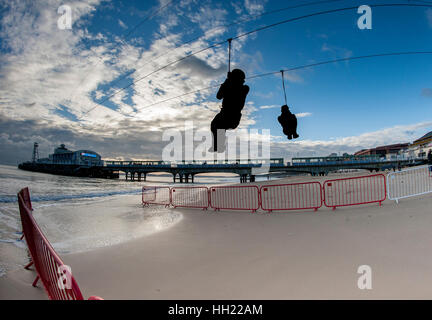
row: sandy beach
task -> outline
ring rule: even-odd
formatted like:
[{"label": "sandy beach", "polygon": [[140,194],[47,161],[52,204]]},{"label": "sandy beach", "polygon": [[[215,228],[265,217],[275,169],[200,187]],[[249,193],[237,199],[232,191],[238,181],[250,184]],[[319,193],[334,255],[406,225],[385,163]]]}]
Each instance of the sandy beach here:
[{"label": "sandy beach", "polygon": [[[184,217],[169,228],[123,243],[84,252],[61,255],[64,262],[72,267],[72,271],[85,297],[97,295],[107,299],[430,299],[432,295],[432,257],[430,253],[431,199],[430,194],[403,200],[398,204],[387,199],[382,206],[375,204],[338,208],[334,211],[324,206],[315,212],[313,210],[265,213],[258,213],[191,209],[173,209]],[[34,288],[30,285],[35,275],[34,271],[17,269],[0,278],[0,299],[47,299],[42,287]],[[141,202],[139,195],[114,198],[94,205],[78,206],[74,210],[101,210],[105,207],[125,208],[140,211],[149,210],[136,205]],[[372,270],[372,290],[360,290],[356,284],[361,275],[356,272],[360,265],[369,265]],[[277,182],[322,181],[332,178],[354,176],[365,173],[335,174],[326,177],[297,176]],[[255,184],[276,183],[272,181]]]}]

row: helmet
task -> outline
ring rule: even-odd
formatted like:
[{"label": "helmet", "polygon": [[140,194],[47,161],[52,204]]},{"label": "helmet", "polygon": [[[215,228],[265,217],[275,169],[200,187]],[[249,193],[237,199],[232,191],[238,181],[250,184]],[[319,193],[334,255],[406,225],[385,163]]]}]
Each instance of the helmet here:
[{"label": "helmet", "polygon": [[238,69],[235,69],[231,71],[231,78],[242,80],[245,80],[245,74],[242,70]]}]

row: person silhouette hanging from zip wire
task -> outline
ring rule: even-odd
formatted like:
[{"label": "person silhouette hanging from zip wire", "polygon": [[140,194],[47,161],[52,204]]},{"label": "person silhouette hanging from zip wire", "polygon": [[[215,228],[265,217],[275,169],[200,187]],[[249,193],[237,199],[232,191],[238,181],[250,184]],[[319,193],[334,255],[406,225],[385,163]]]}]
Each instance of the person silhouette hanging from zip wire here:
[{"label": "person silhouette hanging from zip wire", "polygon": [[244,85],[246,75],[241,69],[235,69],[228,73],[227,79],[225,81],[220,87],[216,95],[217,99],[222,100],[222,106],[221,110],[214,118],[211,123],[211,130],[213,137],[213,142],[212,146],[209,150],[209,152],[225,152],[225,136],[226,130],[237,128],[240,122],[242,114],[241,112],[245,104],[246,97],[250,89],[248,85]]},{"label": "person silhouette hanging from zip wire", "polygon": [[286,104],[281,107],[281,114],[278,118],[278,120],[281,125],[283,129],[283,133],[286,135],[289,140],[298,138],[299,136],[297,133],[297,119],[295,115],[296,114],[291,113],[287,104],[287,99],[285,85],[284,74],[285,70],[281,70],[282,83],[285,103]]},{"label": "person silhouette hanging from zip wire", "polygon": [[299,136],[297,133],[297,119],[295,115],[296,114],[291,113],[288,106],[284,104],[281,108],[281,114],[278,118],[278,120],[281,125],[283,129],[283,133],[286,135],[289,140],[298,138]]}]

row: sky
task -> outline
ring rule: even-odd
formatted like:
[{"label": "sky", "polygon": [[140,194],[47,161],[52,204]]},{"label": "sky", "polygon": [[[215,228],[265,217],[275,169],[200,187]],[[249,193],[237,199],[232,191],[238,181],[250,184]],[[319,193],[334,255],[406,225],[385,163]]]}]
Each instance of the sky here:
[{"label": "sky", "polygon": [[[0,0],[0,163],[13,165],[31,158],[33,143],[39,142],[41,156],[46,156],[62,142],[71,150],[89,149],[100,153],[104,159],[161,159],[163,148],[169,143],[161,138],[168,129],[183,129],[186,121],[193,121],[194,128],[207,131],[221,104],[216,98],[217,86],[225,80],[228,69],[228,39],[278,22],[319,12],[350,7],[354,9],[313,16],[282,24],[232,40],[231,67],[244,70],[247,78],[272,72],[276,74],[245,81],[250,88],[239,129],[269,129],[271,136],[271,157],[325,156],[331,153],[353,153],[362,149],[389,144],[411,142],[432,130],[432,73],[431,54],[389,56],[332,63],[285,73],[287,103],[297,116],[299,139],[288,141],[277,120],[281,105],[285,104],[280,70],[336,59],[396,52],[432,52],[432,5],[424,1],[368,1],[368,5],[396,3],[422,4],[424,7],[372,7],[372,29],[359,29],[357,22],[360,16],[356,9],[365,1],[341,0],[328,1],[310,0],[148,0],[144,1],[118,0],[59,1],[55,0]],[[61,28],[65,12],[58,9],[63,5],[71,8],[71,28]],[[213,88],[184,95],[208,87]]]}]

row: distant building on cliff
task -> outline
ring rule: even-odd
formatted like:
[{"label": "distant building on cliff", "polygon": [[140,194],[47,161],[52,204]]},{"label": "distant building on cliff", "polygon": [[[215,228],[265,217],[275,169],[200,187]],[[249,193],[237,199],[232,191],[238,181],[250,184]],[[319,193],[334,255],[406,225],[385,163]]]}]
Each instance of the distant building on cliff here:
[{"label": "distant building on cliff", "polygon": [[423,158],[427,157],[428,152],[432,149],[432,131],[426,134],[420,138],[414,141],[409,147],[405,149],[402,153],[409,157],[414,157]]},{"label": "distant building on cliff", "polygon": [[403,157],[404,158],[426,158],[429,150],[432,150],[432,131],[426,134],[412,143],[405,143],[381,146],[375,148],[367,149],[363,149],[355,153],[355,155],[378,155],[382,157],[391,158]]},{"label": "distant building on cliff", "polygon": [[401,150],[408,148],[409,144],[410,143],[403,143],[399,144],[396,144],[381,146],[375,148],[367,149],[363,149],[355,153],[354,155],[378,155],[382,157],[390,157],[393,155],[395,156],[399,154]]}]

